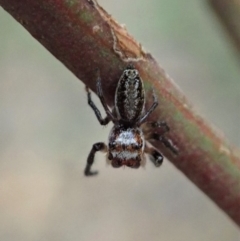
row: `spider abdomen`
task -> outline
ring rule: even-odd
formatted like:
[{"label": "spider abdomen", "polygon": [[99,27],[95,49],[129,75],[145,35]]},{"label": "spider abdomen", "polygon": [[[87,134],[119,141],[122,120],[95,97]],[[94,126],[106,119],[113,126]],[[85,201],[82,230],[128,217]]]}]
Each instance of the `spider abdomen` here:
[{"label": "spider abdomen", "polygon": [[145,94],[144,92],[143,83],[136,70],[134,69],[129,69],[125,71],[124,72],[120,79],[116,90],[115,97],[115,106],[119,119],[132,122],[138,118],[142,113],[144,106],[144,98]]}]

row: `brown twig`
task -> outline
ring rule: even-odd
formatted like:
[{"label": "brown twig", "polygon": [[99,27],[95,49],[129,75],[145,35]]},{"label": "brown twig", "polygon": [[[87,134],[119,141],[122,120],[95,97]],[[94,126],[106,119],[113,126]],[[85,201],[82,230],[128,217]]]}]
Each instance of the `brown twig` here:
[{"label": "brown twig", "polygon": [[26,0],[0,0],[0,5],[17,20],[40,42],[78,77],[93,90],[95,90],[97,68],[100,70],[103,88],[108,104],[112,106],[114,91],[119,77],[126,64],[132,61],[145,81],[146,90],[149,95],[148,106],[152,102],[151,91],[153,86],[161,104],[150,118],[150,120],[166,120],[171,129],[168,136],[179,149],[179,154],[175,156],[159,143],[153,143],[157,148],[161,149],[171,162],[178,168],[204,192],[240,226],[240,155],[205,121],[195,113],[184,96],[160,67],[151,55],[143,51],[142,47],[129,35],[125,29],[121,26],[94,1],[90,0],[44,0],[40,1]]},{"label": "brown twig", "polygon": [[216,13],[219,19],[227,31],[237,49],[240,55],[240,0],[208,0],[210,5],[212,8]]}]

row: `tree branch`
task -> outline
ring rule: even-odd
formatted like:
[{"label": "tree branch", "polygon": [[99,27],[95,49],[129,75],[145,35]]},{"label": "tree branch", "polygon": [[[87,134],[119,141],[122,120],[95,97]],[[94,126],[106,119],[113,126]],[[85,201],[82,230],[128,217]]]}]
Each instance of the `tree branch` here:
[{"label": "tree branch", "polygon": [[216,13],[219,19],[227,31],[233,42],[239,53],[240,55],[240,0],[208,0],[210,5]]},{"label": "tree branch", "polygon": [[149,98],[148,106],[152,103],[151,90],[153,86],[158,97],[160,105],[148,120],[166,120],[171,129],[168,136],[179,149],[179,155],[175,156],[160,143],[154,142],[154,146],[162,150],[166,157],[204,192],[240,226],[240,154],[223,139],[209,124],[196,114],[186,99],[149,53],[144,52],[140,44],[133,39],[122,26],[121,26],[94,1],[90,0],[43,0],[39,1],[27,0],[0,0],[0,5],[18,21],[43,45],[57,58],[63,63],[80,79],[92,89],[96,89],[97,67],[100,71],[103,88],[108,104],[112,106],[115,88],[120,75],[128,62],[133,62],[144,80],[147,94]]}]

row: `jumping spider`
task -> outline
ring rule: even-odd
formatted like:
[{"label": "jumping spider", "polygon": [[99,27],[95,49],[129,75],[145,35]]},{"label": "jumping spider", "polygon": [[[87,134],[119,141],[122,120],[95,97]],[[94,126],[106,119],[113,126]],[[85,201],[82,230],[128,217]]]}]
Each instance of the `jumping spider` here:
[{"label": "jumping spider", "polygon": [[[98,171],[91,171],[91,167],[94,161],[94,156],[97,151],[102,151],[107,152],[107,157],[112,166],[116,168],[125,165],[132,168],[137,168],[142,164],[144,152],[145,153],[149,154],[156,167],[158,167],[162,164],[163,160],[162,154],[147,143],[146,141],[151,139],[160,141],[174,153],[177,154],[177,150],[170,140],[164,137],[165,132],[169,131],[169,128],[165,122],[153,122],[144,124],[150,132],[144,136],[141,126],[158,105],[158,101],[154,92],[152,93],[154,102],[148,111],[144,111],[145,105],[145,93],[142,81],[137,70],[131,65],[126,68],[119,80],[115,94],[115,104],[113,110],[110,110],[105,101],[102,90],[100,76],[97,80],[97,93],[107,115],[103,120],[100,112],[91,99],[91,94],[87,86],[86,88],[88,103],[93,110],[100,124],[107,125],[111,120],[114,125],[109,135],[109,142],[107,147],[103,142],[95,143],[92,148],[87,159],[86,167],[84,172],[86,176],[96,175]],[[158,128],[163,128],[162,134],[158,134],[155,130]]]}]

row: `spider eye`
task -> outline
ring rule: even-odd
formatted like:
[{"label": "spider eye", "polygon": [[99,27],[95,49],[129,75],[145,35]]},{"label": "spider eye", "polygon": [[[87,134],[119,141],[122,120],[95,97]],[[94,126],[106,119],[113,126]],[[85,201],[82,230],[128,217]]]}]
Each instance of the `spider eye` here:
[{"label": "spider eye", "polygon": [[123,165],[121,160],[115,159],[113,159],[111,164],[113,164],[111,165],[115,168],[118,168],[122,166]]},{"label": "spider eye", "polygon": [[116,142],[112,141],[114,142],[109,142],[109,147],[110,149],[114,149],[116,145]]},{"label": "spider eye", "polygon": [[108,159],[111,160],[113,159],[113,157],[112,153],[109,153],[108,155]]},{"label": "spider eye", "polygon": [[132,148],[135,150],[140,150],[142,148],[143,144],[142,142],[141,142],[137,144],[133,143],[135,144],[132,144]]}]

